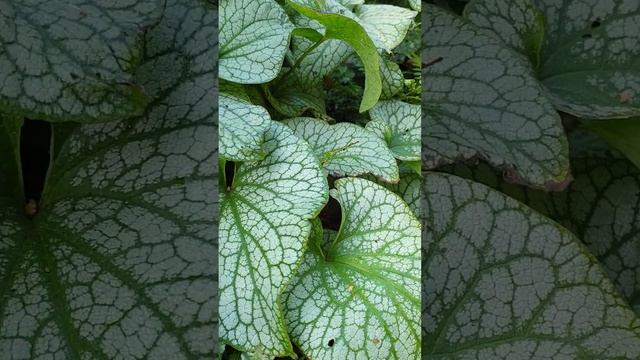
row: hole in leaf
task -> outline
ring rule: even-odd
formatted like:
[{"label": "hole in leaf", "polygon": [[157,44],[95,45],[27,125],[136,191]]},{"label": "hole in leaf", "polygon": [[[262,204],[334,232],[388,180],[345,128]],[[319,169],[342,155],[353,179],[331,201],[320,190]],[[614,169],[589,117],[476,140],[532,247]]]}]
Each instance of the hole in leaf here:
[{"label": "hole in leaf", "polygon": [[320,219],[324,229],[329,229],[337,231],[339,230],[342,218],[341,208],[339,202],[333,198],[331,196],[328,202],[319,215],[319,219]]},{"label": "hole in leaf", "polygon": [[334,347],[333,346],[335,342],[334,339],[330,339],[328,342],[328,346],[330,347]]},{"label": "hole in leaf", "polygon": [[225,179],[226,183],[225,184],[227,191],[231,191],[233,183],[233,181],[235,173],[235,163],[231,161],[227,161],[225,164]]},{"label": "hole in leaf", "polygon": [[71,71],[70,75],[73,80],[77,80],[79,76],[76,74],[72,72]]},{"label": "hole in leaf", "polygon": [[600,19],[597,19],[592,22],[591,27],[593,29],[598,28],[601,24]]},{"label": "hole in leaf", "polygon": [[587,39],[592,38],[592,35],[588,33],[583,35],[582,36],[583,39]]},{"label": "hole in leaf", "polygon": [[25,119],[21,129],[20,142],[20,153],[26,205],[25,212],[32,217],[37,211],[37,205],[40,201],[45,183],[50,161],[50,150],[52,131],[51,126],[48,122],[37,120]]}]

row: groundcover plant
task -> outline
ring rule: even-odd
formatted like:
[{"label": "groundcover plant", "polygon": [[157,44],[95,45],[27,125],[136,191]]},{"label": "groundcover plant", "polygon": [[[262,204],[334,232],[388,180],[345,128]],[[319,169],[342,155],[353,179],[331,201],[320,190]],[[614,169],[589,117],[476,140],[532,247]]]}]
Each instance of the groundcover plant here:
[{"label": "groundcover plant", "polygon": [[423,4],[423,74],[424,78],[423,167],[427,168],[423,184],[423,296],[422,321],[424,358],[436,359],[639,359],[640,355],[640,178],[638,151],[640,140],[640,1],[516,0],[473,0],[468,3],[454,0]]},{"label": "groundcover plant", "polygon": [[417,1],[371,2],[360,0],[286,0],[224,0],[220,2],[219,65],[220,178],[219,329],[222,358],[397,359],[418,359],[420,352],[420,226],[417,215],[420,185],[420,37]]},{"label": "groundcover plant", "polygon": [[214,212],[216,192],[216,172],[214,115],[216,14],[213,4],[188,0],[146,1],[8,1],[0,2],[0,357],[7,359],[179,359],[213,358],[215,352],[217,272]]}]

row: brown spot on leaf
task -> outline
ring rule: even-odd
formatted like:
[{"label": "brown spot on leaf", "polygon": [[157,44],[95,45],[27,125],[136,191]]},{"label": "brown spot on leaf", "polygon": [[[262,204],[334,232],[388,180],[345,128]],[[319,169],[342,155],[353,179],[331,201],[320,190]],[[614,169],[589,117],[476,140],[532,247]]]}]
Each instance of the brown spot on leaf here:
[{"label": "brown spot on leaf", "polygon": [[380,344],[381,340],[377,337],[374,337],[372,341],[373,343],[373,344],[377,345]]},{"label": "brown spot on leaf", "polygon": [[627,104],[632,102],[633,98],[634,97],[632,92],[630,91],[624,91],[619,94],[619,100],[620,104]]}]

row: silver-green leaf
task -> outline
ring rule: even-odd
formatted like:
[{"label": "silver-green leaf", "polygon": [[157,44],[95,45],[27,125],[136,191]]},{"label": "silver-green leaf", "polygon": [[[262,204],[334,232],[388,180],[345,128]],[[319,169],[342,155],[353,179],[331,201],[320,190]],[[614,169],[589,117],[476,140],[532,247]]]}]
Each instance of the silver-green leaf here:
[{"label": "silver-green leaf", "polygon": [[394,157],[383,140],[358,125],[347,123],[341,123],[330,125],[322,120],[311,118],[294,118],[285,122],[294,132],[297,136],[308,142],[324,168],[328,173],[334,176],[355,176],[369,173],[382,179],[387,182],[395,183],[399,181],[398,166]]},{"label": "silver-green leaf", "polygon": [[578,0],[533,0],[545,15],[548,28],[542,52],[539,78],[552,94],[555,104],[563,111],[585,118],[617,118],[635,116],[640,116],[640,45],[640,0],[622,1]]},{"label": "silver-green leaf", "polygon": [[219,93],[219,125],[220,147],[220,156],[225,159],[233,161],[248,161],[261,159],[264,155],[262,148],[265,132],[269,128],[271,121],[270,116],[266,109],[258,105],[254,105],[249,102],[224,93]]},{"label": "silver-green leaf", "polygon": [[[179,68],[180,78],[168,76],[161,66],[150,73],[153,79],[165,78],[164,90],[142,116],[124,121],[77,126],[68,135],[52,165],[38,213],[31,221],[23,214],[22,203],[8,205],[2,188],[0,218],[0,346],[4,357],[11,359],[49,358],[54,359],[209,359],[216,348],[217,311],[215,305],[217,286],[215,199],[216,183],[214,108],[209,100],[214,97],[215,63],[201,60],[215,58],[216,12],[194,1],[167,0],[163,21],[149,31],[145,64],[157,64],[168,57],[176,64],[192,64]],[[5,254],[12,256],[9,262],[2,260]]]},{"label": "silver-green leaf", "polygon": [[403,40],[412,24],[414,19],[418,13],[412,10],[396,6],[383,4],[373,4],[369,5],[363,5],[358,7],[355,12],[360,22],[374,42],[377,47],[389,52],[399,45]]},{"label": "silver-green leaf", "polygon": [[263,146],[266,155],[262,160],[237,164],[232,182],[226,184],[227,191],[221,193],[220,214],[220,271],[220,336],[222,341],[242,351],[262,356],[290,356],[294,354],[288,335],[278,298],[303,258],[311,226],[309,220],[316,216],[327,201],[328,195],[327,180],[318,160],[307,143],[300,139],[286,126],[273,121],[266,134]]},{"label": "silver-green leaf", "polygon": [[162,14],[162,3],[151,0],[121,2],[89,1],[31,1],[27,3],[15,0],[7,0],[0,2],[0,106],[3,112],[52,121],[96,122],[131,117],[141,113],[147,102],[147,94],[136,78],[136,72],[141,63],[144,34],[158,22]]},{"label": "silver-green leaf", "polygon": [[530,69],[513,50],[462,19],[435,6],[428,6],[423,13],[423,21],[426,31],[423,37],[423,75],[425,79],[424,102],[423,162],[427,169],[469,158],[480,157],[497,167],[504,168],[512,179],[538,187],[561,187],[565,185],[569,174],[568,147],[560,117],[546,96],[546,92],[534,77]]},{"label": "silver-green leaf", "polygon": [[317,234],[310,239],[311,244],[303,263],[286,291],[284,300],[287,323],[292,339],[308,357],[319,360],[344,359],[418,359],[420,355],[420,327],[419,323],[420,301],[420,224],[411,210],[397,195],[370,181],[356,178],[344,178],[337,180],[330,194],[340,202],[343,214],[343,222],[339,233]]},{"label": "silver-green leaf", "polygon": [[376,133],[384,138],[396,158],[400,160],[413,161],[421,159],[421,106],[394,100],[389,101],[380,101],[369,113],[372,121],[367,124],[366,128]]},{"label": "silver-green leaf", "polygon": [[239,83],[248,84],[266,83],[276,78],[282,66],[288,47],[290,35],[294,26],[289,20],[283,8],[274,0],[220,0],[220,22],[219,37],[220,45],[219,76],[223,79]]},{"label": "silver-green leaf", "polygon": [[423,236],[425,255],[423,259],[424,299],[422,324],[424,332],[423,350],[430,359],[502,358],[510,354],[529,359],[543,358],[548,359],[635,359],[640,357],[640,340],[639,319],[620,295],[600,266],[575,236],[561,226],[505,195],[480,184],[451,175],[428,173],[425,177],[423,205],[425,232]]}]

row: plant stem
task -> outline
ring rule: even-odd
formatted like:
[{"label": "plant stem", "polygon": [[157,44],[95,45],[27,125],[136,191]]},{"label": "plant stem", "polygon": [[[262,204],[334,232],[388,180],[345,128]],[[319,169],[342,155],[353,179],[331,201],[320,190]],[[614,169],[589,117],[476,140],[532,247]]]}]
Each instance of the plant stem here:
[{"label": "plant stem", "polygon": [[324,36],[323,38],[316,42],[308,48],[305,51],[288,70],[282,77],[283,78],[287,77],[291,72],[297,68],[306,57],[322,43],[327,39]]}]

